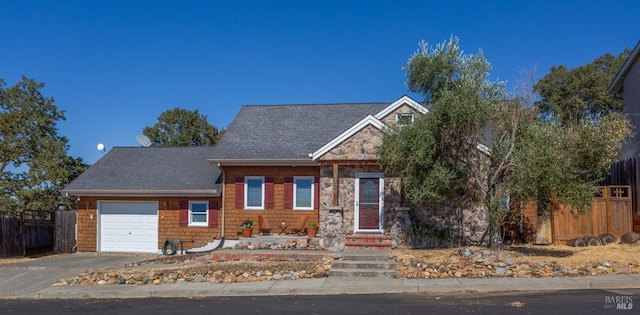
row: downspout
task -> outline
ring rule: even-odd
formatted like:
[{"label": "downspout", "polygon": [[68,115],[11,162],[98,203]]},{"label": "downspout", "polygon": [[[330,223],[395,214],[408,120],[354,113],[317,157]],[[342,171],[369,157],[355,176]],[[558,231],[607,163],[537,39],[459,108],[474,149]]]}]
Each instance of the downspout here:
[{"label": "downspout", "polygon": [[221,163],[217,163],[217,165],[221,172],[222,177],[221,204],[222,219],[221,230],[221,237],[224,241],[225,235],[225,222],[226,224],[225,215],[225,194],[226,188],[225,190],[226,182],[226,174],[221,165]]}]

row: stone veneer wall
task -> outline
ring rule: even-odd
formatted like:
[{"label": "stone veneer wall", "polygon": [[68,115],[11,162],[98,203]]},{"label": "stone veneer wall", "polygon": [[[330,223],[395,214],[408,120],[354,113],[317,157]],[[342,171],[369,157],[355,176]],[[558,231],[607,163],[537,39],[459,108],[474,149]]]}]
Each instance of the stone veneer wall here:
[{"label": "stone veneer wall", "polygon": [[485,209],[480,206],[467,209],[460,209],[444,203],[439,205],[434,205],[414,207],[411,210],[411,215],[422,222],[428,223],[429,225],[449,229],[452,245],[470,244],[475,244],[480,241],[488,225],[488,218]]},{"label": "stone veneer wall", "polygon": [[[339,207],[333,207],[333,174],[332,165],[321,167],[320,188],[320,209],[319,236],[322,240],[322,246],[332,249],[343,249],[346,235],[354,234],[355,210],[355,187],[356,173],[383,173],[378,166],[339,166]],[[400,202],[400,179],[384,177],[384,205],[383,230],[392,236],[395,244],[402,243],[402,235],[407,228],[408,215],[406,211],[399,210]]]},{"label": "stone veneer wall", "polygon": [[[355,197],[355,183],[356,173],[383,173],[377,163],[377,149],[382,143],[382,133],[376,127],[369,125],[341,143],[318,159],[322,162],[335,161],[350,161],[372,163],[372,165],[339,165],[339,207],[333,207],[333,171],[331,163],[320,168],[320,208],[319,237],[323,240],[321,246],[333,249],[344,249],[346,236],[354,233]],[[409,219],[405,211],[395,211],[401,204],[400,191],[400,179],[384,177],[384,189],[383,232],[392,234],[395,244],[401,242],[403,231],[406,231],[406,224],[397,222],[405,222]]]},{"label": "stone veneer wall", "polygon": [[320,161],[333,160],[366,161],[377,160],[377,149],[382,143],[382,134],[375,126],[368,125],[354,135],[347,139],[325,154],[319,159]]}]

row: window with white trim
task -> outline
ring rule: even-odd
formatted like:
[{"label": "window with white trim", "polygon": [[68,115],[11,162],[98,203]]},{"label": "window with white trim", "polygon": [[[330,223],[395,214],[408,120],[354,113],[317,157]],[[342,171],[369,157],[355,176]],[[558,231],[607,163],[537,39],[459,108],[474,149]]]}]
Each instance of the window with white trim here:
[{"label": "window with white trim", "polygon": [[310,176],[294,176],[294,184],[293,195],[294,204],[293,206],[295,210],[313,210],[314,200],[314,177]]},{"label": "window with white trim", "polygon": [[189,201],[189,226],[208,226],[208,201]]},{"label": "window with white trim", "polygon": [[245,209],[254,210],[264,210],[264,186],[265,180],[264,176],[245,176]]},{"label": "window with white trim", "polygon": [[399,113],[397,114],[396,115],[396,124],[399,125],[410,125],[412,122],[413,124],[414,117],[413,113]]}]

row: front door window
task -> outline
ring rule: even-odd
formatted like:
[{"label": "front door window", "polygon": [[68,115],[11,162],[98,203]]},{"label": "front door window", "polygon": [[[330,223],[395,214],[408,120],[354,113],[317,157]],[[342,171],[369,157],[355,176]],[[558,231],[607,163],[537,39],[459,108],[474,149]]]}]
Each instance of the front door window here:
[{"label": "front door window", "polygon": [[357,230],[378,230],[380,227],[380,216],[381,212],[380,195],[380,186],[381,178],[369,178],[363,177],[358,179],[358,199],[357,203],[358,217]]}]

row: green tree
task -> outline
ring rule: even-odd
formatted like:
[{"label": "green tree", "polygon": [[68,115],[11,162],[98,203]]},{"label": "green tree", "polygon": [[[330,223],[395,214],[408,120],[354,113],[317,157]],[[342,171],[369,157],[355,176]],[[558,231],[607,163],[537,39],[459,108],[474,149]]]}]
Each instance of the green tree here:
[{"label": "green tree", "polygon": [[64,112],[59,110],[54,103],[54,99],[43,96],[40,91],[45,85],[24,77],[15,86],[7,88],[4,80],[0,79],[0,183],[2,187],[0,199],[0,210],[26,209],[41,210],[75,209],[75,201],[60,194],[62,188],[87,168],[80,158],[73,158],[67,155],[68,147],[68,139],[57,134],[57,122],[65,119]]},{"label": "green tree", "polygon": [[[481,204],[488,213],[489,223],[486,235],[491,235],[489,245],[498,245],[501,241],[497,232],[505,215],[503,204],[509,198],[514,201],[537,201],[540,214],[548,218],[552,198],[583,212],[589,205],[600,179],[605,175],[606,167],[618,157],[621,142],[629,133],[629,123],[620,112],[620,102],[604,94],[608,84],[617,71],[614,64],[621,64],[625,60],[605,55],[589,65],[565,72],[559,67],[552,68],[552,73],[533,85],[532,73],[521,83],[520,90],[507,101],[502,83],[487,80],[490,67],[481,51],[475,55],[466,55],[460,50],[458,38],[453,37],[449,41],[432,48],[423,43],[421,50],[411,57],[406,67],[409,90],[423,95],[431,108],[429,113],[415,120],[414,124],[386,132],[380,150],[380,162],[385,172],[402,177],[406,198],[415,204],[428,204],[451,200],[459,207]],[[535,102],[537,91],[543,96]]]},{"label": "green tree", "polygon": [[537,119],[526,125],[518,142],[514,158],[513,177],[508,186],[512,200],[526,202],[531,201],[536,202],[538,210],[538,228],[549,224],[553,202],[569,205],[578,213],[584,213],[590,206],[591,201],[610,164],[619,158],[622,141],[630,135],[630,125],[625,116],[621,114],[622,104],[620,100],[611,95],[606,95],[606,89],[628,56],[630,50],[626,50],[617,57],[607,53],[589,64],[572,69],[561,66],[552,67],[550,72],[534,85],[534,92],[539,93],[540,98],[535,104],[533,112]]},{"label": "green tree", "polygon": [[144,127],[143,134],[147,136],[155,146],[211,146],[217,143],[225,130],[219,130],[214,126],[208,123],[206,116],[198,113],[198,110],[191,111],[175,107],[177,108],[163,112],[158,118],[158,122],[152,127]]},{"label": "green tree", "polygon": [[463,53],[459,46],[459,39],[453,36],[449,41],[432,47],[423,42],[420,50],[411,57],[406,67],[409,89],[424,96],[430,107],[429,113],[416,119],[412,125],[396,128],[384,134],[383,143],[379,150],[380,162],[386,173],[402,177],[405,195],[409,201],[415,204],[428,204],[449,201],[460,207],[467,207],[479,204],[489,211],[490,223],[486,234],[494,236],[499,228],[501,217],[500,202],[506,198],[506,193],[501,187],[508,176],[521,123],[527,116],[518,101],[507,101],[503,83],[489,80],[490,65],[481,51],[474,55]]},{"label": "green tree", "polygon": [[622,100],[606,92],[608,87],[626,60],[631,51],[627,49],[615,57],[609,53],[605,54],[588,64],[574,68],[567,68],[564,64],[552,67],[549,73],[536,83],[534,89],[542,98],[535,104],[542,116],[555,121],[563,125],[577,125],[584,121],[598,119],[599,116],[622,111]]}]

